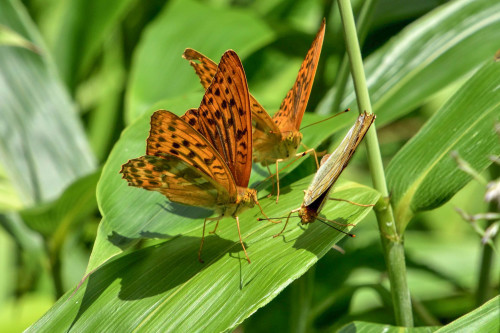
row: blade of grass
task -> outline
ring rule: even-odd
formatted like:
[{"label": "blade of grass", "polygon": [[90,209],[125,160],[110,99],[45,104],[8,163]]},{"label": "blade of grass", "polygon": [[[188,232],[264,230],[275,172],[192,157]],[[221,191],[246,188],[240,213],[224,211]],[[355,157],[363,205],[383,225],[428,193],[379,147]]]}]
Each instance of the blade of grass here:
[{"label": "blade of grass", "polygon": [[[403,326],[413,326],[413,321],[410,296],[406,278],[406,269],[403,242],[401,237],[397,232],[393,214],[388,198],[388,193],[375,126],[373,124],[366,136],[368,159],[374,187],[381,193],[381,197],[374,208],[377,217],[391,288],[396,324]],[[346,46],[351,66],[351,70],[358,103],[358,107],[360,111],[372,112],[363,65],[351,4],[349,0],[338,0],[339,7],[346,41]]]}]

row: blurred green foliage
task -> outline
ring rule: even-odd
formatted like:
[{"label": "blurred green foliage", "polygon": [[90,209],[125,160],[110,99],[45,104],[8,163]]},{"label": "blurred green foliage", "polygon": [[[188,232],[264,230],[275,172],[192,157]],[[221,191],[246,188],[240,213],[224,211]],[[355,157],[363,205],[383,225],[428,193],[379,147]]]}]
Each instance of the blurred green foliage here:
[{"label": "blurred green foliage", "polygon": [[[332,0],[203,0],[104,1],[94,0],[7,0],[0,2],[0,267],[0,320],[2,332],[19,332],[33,324],[31,331],[91,327],[97,330],[184,328],[257,332],[278,331],[334,331],[349,323],[343,330],[381,330],[374,323],[394,325],[389,286],[375,217],[371,212],[356,228],[356,239],[340,239],[339,235],[315,224],[305,231],[293,224],[289,242],[270,238],[276,230],[255,221],[256,212],[246,214],[243,229],[249,231],[250,256],[255,255],[255,262],[242,268],[238,262],[237,238],[232,220],[222,222],[221,237],[209,236],[206,255],[221,259],[201,268],[195,258],[203,211],[168,206],[158,194],[128,188],[117,172],[125,160],[144,154],[149,115],[159,107],[181,114],[188,108],[197,107],[203,93],[195,74],[181,55],[186,47],[194,48],[216,60],[230,47],[241,56],[251,92],[270,113],[274,113],[290,88],[322,18],[326,17],[327,29],[318,71],[303,124],[309,123],[348,107],[357,109],[351,81],[339,97],[336,78],[345,53],[337,3]],[[379,0],[369,18],[363,54],[381,148],[398,225],[405,238],[407,269],[416,325],[432,331],[461,317],[444,331],[472,327],[485,331],[499,329],[491,318],[500,311],[498,297],[483,307],[479,306],[499,293],[499,268],[497,254],[453,208],[457,207],[470,214],[498,211],[498,205],[484,202],[485,186],[461,170],[449,153],[454,150],[486,179],[499,178],[499,166],[490,162],[489,155],[500,155],[499,138],[493,127],[499,119],[500,62],[492,61],[500,39],[500,4],[492,0],[416,1]],[[315,166],[308,158],[283,175],[283,197],[276,207],[272,198],[261,200],[266,209],[280,217],[299,205]],[[357,114],[352,113],[304,130],[304,143],[331,151]],[[360,148],[342,177],[370,186],[364,147]],[[341,181],[335,194],[372,202],[378,197],[371,188]],[[346,216],[358,222],[369,212],[330,203],[324,213],[332,218]],[[84,275],[96,270],[75,294],[71,295]],[[255,167],[252,182],[262,180],[262,170]],[[356,16],[365,2],[352,0]],[[481,230],[489,227],[494,221],[478,221]],[[346,253],[328,250],[336,242]],[[166,284],[184,287],[168,290]],[[489,243],[498,246],[498,236]]]}]

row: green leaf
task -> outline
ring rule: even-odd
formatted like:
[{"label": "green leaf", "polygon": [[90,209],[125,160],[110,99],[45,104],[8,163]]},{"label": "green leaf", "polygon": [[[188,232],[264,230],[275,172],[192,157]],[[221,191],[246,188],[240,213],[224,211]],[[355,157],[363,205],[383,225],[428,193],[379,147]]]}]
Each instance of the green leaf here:
[{"label": "green leaf", "polygon": [[[125,330],[136,328],[146,331],[223,331],[232,329],[258,309],[266,304],[291,282],[299,277],[338,242],[344,235],[318,222],[302,227],[296,219],[292,219],[283,235],[276,238],[271,237],[282,229],[284,225],[255,220],[260,216],[259,208],[255,207],[240,215],[241,233],[252,263],[247,263],[240,244],[234,220],[228,219],[221,221],[216,235],[206,235],[203,250],[204,265],[198,262],[197,257],[202,231],[202,219],[193,219],[197,227],[191,231],[179,235],[166,228],[149,237],[175,237],[170,240],[140,250],[119,255],[99,267],[70,299],[71,292],[62,297],[47,314],[27,331],[68,330]],[[312,177],[308,177],[294,184],[280,199],[280,205],[276,205],[273,198],[260,200],[264,210],[270,216],[283,216],[301,204],[302,190],[307,188]],[[328,218],[345,223],[357,223],[372,209],[352,205],[345,202],[328,202],[323,212]],[[364,203],[375,203],[379,195],[372,189],[353,183],[345,183],[338,186],[333,196]],[[130,225],[142,226],[143,234],[145,238],[151,229],[135,216],[131,215],[121,221],[121,228],[112,230],[119,234]],[[184,219],[159,207],[155,211],[164,220]],[[144,199],[133,203],[139,210],[150,204]],[[147,199],[163,206],[164,198],[160,196]],[[207,232],[213,228],[214,223],[207,225]],[[125,202],[122,209],[127,209]]]},{"label": "green leaf", "polygon": [[3,46],[0,53],[0,78],[3,83],[3,89],[0,89],[0,106],[2,122],[0,129],[0,161],[24,205],[50,200],[58,196],[71,182],[94,169],[94,161],[78,118],[71,100],[60,81],[52,63],[36,30],[19,1],[13,0],[0,2],[0,24],[5,26],[35,45],[40,50],[38,54],[24,48],[9,46]]},{"label": "green leaf", "polygon": [[388,333],[429,333],[437,331],[438,327],[403,327],[393,326],[385,324],[378,324],[366,322],[359,321],[355,321],[341,328],[337,333],[377,333],[381,332]]},{"label": "green leaf", "polygon": [[74,0],[65,2],[63,8],[59,11],[58,16],[54,15],[53,20],[56,20],[57,24],[54,44],[52,47],[58,67],[64,80],[70,87],[74,86],[79,77],[86,74],[101,49],[102,44],[108,39],[110,34],[124,16],[135,0],[109,0],[105,1],[95,0]]},{"label": "green leaf", "polygon": [[90,214],[96,210],[97,206],[95,196],[96,187],[100,172],[96,172],[78,180],[67,188],[59,198],[53,202],[41,204],[37,206],[31,207],[20,212],[21,216],[26,224],[32,229],[47,237],[51,236],[58,230],[64,234],[73,226],[77,223],[80,222]]},{"label": "green leaf", "polygon": [[473,311],[463,316],[440,329],[437,332],[441,333],[466,331],[477,332],[498,332],[500,329],[500,320],[499,322],[500,314],[500,296],[497,296]]},{"label": "green leaf", "polygon": [[425,125],[398,153],[392,160],[387,169],[387,177],[398,228],[402,232],[415,212],[436,208],[446,202],[457,192],[470,181],[471,177],[459,169],[456,163],[450,156],[450,151],[455,151],[475,169],[479,171],[483,170],[492,162],[487,158],[491,154],[499,155],[500,151],[497,135],[494,130],[494,123],[499,119],[500,101],[500,95],[498,91],[500,84],[500,64],[490,60],[467,81],[459,90]]},{"label": "green leaf", "polygon": [[500,296],[497,296],[478,308],[443,327],[423,327],[411,328],[399,327],[388,325],[355,321],[343,327],[338,333],[344,333],[355,332],[359,333],[382,332],[404,332],[413,333],[434,332],[438,333],[457,332],[498,332],[500,328],[500,322],[498,319],[500,316],[500,308],[498,305],[500,300]]},{"label": "green leaf", "polygon": [[22,36],[9,29],[9,28],[3,25],[0,25],[0,45],[4,46],[8,45],[9,46],[15,46],[25,48],[33,52],[38,53],[39,51],[34,44],[33,44]]},{"label": "green leaf", "polygon": [[[487,59],[492,59],[498,47],[500,24],[500,2],[487,0],[470,1],[462,0],[450,2],[434,10],[411,24],[389,42],[366,59],[365,68],[373,110],[377,115],[378,127],[402,116],[420,105],[437,92],[470,73]],[[356,108],[355,96],[352,85],[348,85],[342,107]],[[318,108],[318,112],[325,114],[329,112],[335,91],[331,90]]]},{"label": "green leaf", "polygon": [[99,160],[105,160],[114,141],[114,129],[120,123],[122,115],[120,112],[122,107],[124,84],[126,73],[122,51],[123,47],[123,42],[121,34],[116,33],[109,37],[108,41],[103,49],[102,65],[99,72],[83,85],[79,86],[79,100],[82,106],[87,102],[94,103],[94,105],[87,105],[90,110],[88,129],[89,143]]},{"label": "green leaf", "polygon": [[18,210],[22,208],[23,204],[11,180],[7,176],[5,170],[0,163],[0,212],[13,211]]},{"label": "green leaf", "polygon": [[274,37],[268,27],[247,11],[231,8],[222,8],[191,0],[172,0],[163,11],[146,30],[134,56],[131,77],[128,86],[126,98],[126,118],[129,123],[151,107],[157,101],[168,98],[174,98],[199,88],[199,82],[188,62],[181,57],[185,48],[190,47],[198,50],[218,62],[223,52],[229,49],[234,49],[243,58],[270,41]]},{"label": "green leaf", "polygon": [[[144,237],[145,229],[149,235],[161,234],[165,230],[169,230],[171,235],[188,232],[198,227],[199,223],[196,219],[208,215],[208,210],[172,204],[170,208],[168,202],[161,194],[127,186],[127,182],[121,178],[120,170],[122,165],[130,159],[145,155],[146,139],[149,134],[150,116],[154,109],[165,107],[164,103],[174,107],[177,111],[172,112],[182,115],[185,109],[176,107],[183,104],[201,100],[202,91],[196,94],[190,94],[183,98],[163,101],[156,104],[153,109],[145,113],[131,125],[123,131],[122,136],[113,149],[104,167],[97,189],[97,198],[103,218],[91,257],[88,271],[92,270],[110,257],[121,252],[121,248],[134,244],[134,240]],[[255,184],[268,176],[267,170],[254,165],[250,184]],[[312,126],[305,131],[310,140],[317,140],[324,137],[324,131],[319,131]],[[173,210],[179,215],[174,219],[165,219],[162,213],[165,209]],[[316,126],[325,126],[331,129],[341,125],[332,121],[322,123]],[[132,215],[137,223],[125,223]],[[111,234],[111,241],[120,245],[114,247],[109,244]],[[319,116],[303,118],[308,119],[324,118]],[[301,164],[297,163],[292,167],[296,167]],[[103,224],[110,225],[103,228]],[[100,230],[106,231],[103,235]],[[142,205],[137,205],[138,201]]]}]

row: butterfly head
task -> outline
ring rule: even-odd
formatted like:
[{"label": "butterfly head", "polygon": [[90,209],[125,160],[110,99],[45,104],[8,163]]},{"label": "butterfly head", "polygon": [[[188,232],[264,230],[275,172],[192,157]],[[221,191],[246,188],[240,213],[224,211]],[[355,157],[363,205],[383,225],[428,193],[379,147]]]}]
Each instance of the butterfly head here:
[{"label": "butterfly head", "polygon": [[236,202],[237,206],[234,214],[232,215],[236,216],[243,212],[246,209],[254,207],[257,202],[258,204],[257,195],[257,191],[254,189],[246,188],[242,187],[238,187],[238,197]]},{"label": "butterfly head", "polygon": [[298,148],[301,143],[302,139],[302,133],[298,131],[288,131],[283,133],[283,145],[286,151],[285,153],[280,156],[283,156],[287,158],[289,158],[295,155]]}]

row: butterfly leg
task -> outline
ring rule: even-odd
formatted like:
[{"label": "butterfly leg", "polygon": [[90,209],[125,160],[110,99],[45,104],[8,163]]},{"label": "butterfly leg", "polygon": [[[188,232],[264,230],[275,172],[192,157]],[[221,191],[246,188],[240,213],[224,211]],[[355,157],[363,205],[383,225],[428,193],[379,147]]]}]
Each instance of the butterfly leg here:
[{"label": "butterfly leg", "polygon": [[283,161],[283,159],[277,159],[276,162],[276,175],[277,189],[277,193],[276,204],[278,204],[280,191],[279,180],[279,170],[278,166],[279,162]]},{"label": "butterfly leg", "polygon": [[248,262],[248,263],[252,263],[251,262],[247,253],[246,249],[242,240],[240,229],[239,221],[239,217],[237,215],[235,218],[236,220],[238,232],[240,243],[242,247]]},{"label": "butterfly leg", "polygon": [[262,207],[258,201],[256,193],[255,193],[253,197],[255,204],[257,204],[260,210],[262,215],[264,216],[266,220],[270,221],[272,223],[276,223],[274,224],[281,223],[281,221],[274,221],[267,216],[264,212],[262,208]]},{"label": "butterfly leg", "polygon": [[298,212],[300,209],[301,208],[296,208],[298,209],[295,209],[291,211],[290,212],[287,217],[285,224],[283,228],[279,233],[274,235],[273,238],[275,238],[282,234],[286,228],[287,225],[290,217],[292,213]]},{"label": "butterfly leg", "polygon": [[362,204],[351,201],[345,199],[335,198],[329,198],[329,200],[342,201],[355,205],[363,207],[373,207],[376,205],[372,204]]},{"label": "butterfly leg", "polygon": [[215,226],[214,230],[209,232],[211,234],[215,234],[216,231],[218,227],[220,220],[221,219],[217,220],[216,226]]},{"label": "butterfly leg", "polygon": [[306,148],[306,149],[304,152],[296,154],[297,157],[301,157],[312,153],[315,159],[316,165],[318,170],[320,166],[318,160],[318,155],[320,154],[315,152],[317,151],[313,148],[309,148],[302,143],[300,144]]},{"label": "butterfly leg", "polygon": [[205,232],[206,224],[207,221],[217,221],[217,226],[218,224],[218,223],[223,216],[217,216],[219,217],[209,218],[205,218],[204,222],[203,227],[202,237],[200,247],[198,253],[198,259],[200,263],[204,263],[204,262],[201,258],[202,248],[203,248]]},{"label": "butterfly leg", "polygon": [[275,187],[273,174],[272,174],[270,169],[268,165],[266,166],[270,176],[272,184],[272,192],[267,196],[270,197],[274,194],[274,189]]}]

